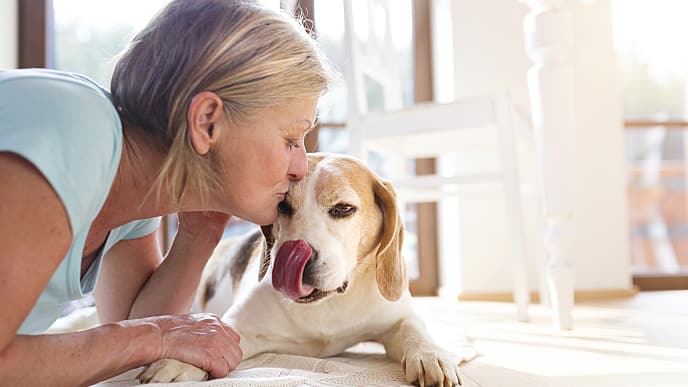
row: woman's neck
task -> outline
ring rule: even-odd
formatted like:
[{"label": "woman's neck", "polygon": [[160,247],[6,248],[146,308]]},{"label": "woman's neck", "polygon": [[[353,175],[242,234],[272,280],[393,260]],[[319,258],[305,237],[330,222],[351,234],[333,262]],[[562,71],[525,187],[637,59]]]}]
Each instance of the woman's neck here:
[{"label": "woman's neck", "polygon": [[155,191],[150,193],[165,156],[157,149],[148,145],[143,136],[125,128],[120,162],[107,199],[92,226],[102,230],[110,230],[123,225],[134,220],[155,217],[173,212],[163,191],[159,198]]}]

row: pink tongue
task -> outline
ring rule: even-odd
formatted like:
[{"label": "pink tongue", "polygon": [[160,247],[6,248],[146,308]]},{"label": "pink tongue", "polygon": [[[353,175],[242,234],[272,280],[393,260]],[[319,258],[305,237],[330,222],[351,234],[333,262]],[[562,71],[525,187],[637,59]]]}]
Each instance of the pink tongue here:
[{"label": "pink tongue", "polygon": [[293,300],[309,295],[313,291],[313,287],[302,283],[302,278],[305,267],[312,254],[312,250],[309,244],[303,240],[291,240],[283,243],[276,255],[272,276],[272,282],[275,289],[284,293],[289,298]]}]

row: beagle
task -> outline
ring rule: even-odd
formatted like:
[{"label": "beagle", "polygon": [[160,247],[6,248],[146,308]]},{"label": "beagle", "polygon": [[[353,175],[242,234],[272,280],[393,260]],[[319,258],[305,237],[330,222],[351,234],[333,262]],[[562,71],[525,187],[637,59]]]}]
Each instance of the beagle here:
[{"label": "beagle", "polygon": [[[422,321],[412,310],[404,260],[401,254],[403,227],[396,203],[396,195],[390,183],[382,180],[358,160],[342,155],[317,153],[308,155],[308,173],[303,180],[293,183],[285,200],[278,207],[279,216],[275,223],[240,239],[226,239],[216,249],[203,274],[194,306],[200,311],[217,313],[240,334],[244,360],[265,352],[287,353],[315,357],[333,356],[362,341],[377,341],[384,345],[387,356],[402,363],[408,382],[424,385],[460,385],[458,358],[436,345],[429,336]],[[138,377],[141,382],[162,382],[205,379],[208,375],[202,370],[178,361],[165,359],[152,364]]]}]

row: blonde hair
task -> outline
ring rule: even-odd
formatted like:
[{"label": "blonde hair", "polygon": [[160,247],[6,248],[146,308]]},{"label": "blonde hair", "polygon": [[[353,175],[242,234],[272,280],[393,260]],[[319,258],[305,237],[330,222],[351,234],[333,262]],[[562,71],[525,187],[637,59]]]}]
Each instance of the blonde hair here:
[{"label": "blonde hair", "polygon": [[113,101],[124,124],[155,142],[161,151],[167,152],[166,159],[150,192],[156,191],[159,198],[162,189],[166,189],[178,209],[188,188],[193,187],[199,191],[203,201],[213,188],[219,187],[218,166],[213,155],[203,156],[196,153],[190,143],[187,126],[187,110],[194,95],[202,91],[214,91],[224,102],[224,110],[231,120],[239,122],[268,107],[284,103],[291,99],[321,95],[326,91],[334,75],[309,32],[305,29],[298,18],[264,7],[253,1],[241,0],[174,0],[165,8],[135,37],[116,63],[111,82]]}]

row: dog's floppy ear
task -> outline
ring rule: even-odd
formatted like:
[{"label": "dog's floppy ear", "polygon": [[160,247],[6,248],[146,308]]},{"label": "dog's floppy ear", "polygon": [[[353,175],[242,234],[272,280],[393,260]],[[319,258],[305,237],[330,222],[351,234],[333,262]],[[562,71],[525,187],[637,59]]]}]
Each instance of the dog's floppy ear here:
[{"label": "dog's floppy ear", "polygon": [[260,226],[261,231],[263,235],[266,244],[264,247],[264,254],[262,258],[261,263],[259,270],[259,281],[263,279],[267,272],[269,268],[271,260],[271,251],[275,241],[275,238],[273,234],[273,225],[268,225],[266,226]]},{"label": "dog's floppy ear", "polygon": [[387,300],[396,301],[401,297],[407,285],[406,265],[401,252],[402,248],[404,228],[397,206],[395,191],[389,182],[378,180],[374,181],[374,193],[376,202],[382,213],[382,229],[380,241],[376,257],[376,278],[379,291]]}]

